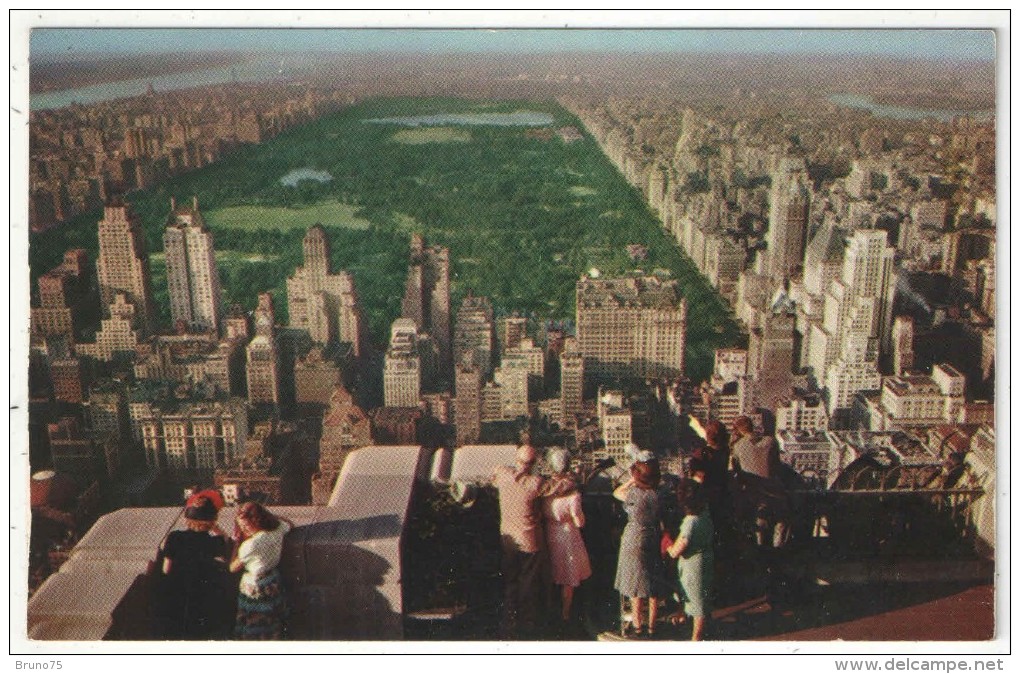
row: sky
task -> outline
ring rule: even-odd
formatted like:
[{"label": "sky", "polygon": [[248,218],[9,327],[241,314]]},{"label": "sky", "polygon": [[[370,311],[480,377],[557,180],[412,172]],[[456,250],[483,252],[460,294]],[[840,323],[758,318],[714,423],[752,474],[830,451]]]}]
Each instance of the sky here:
[{"label": "sky", "polygon": [[943,29],[883,30],[732,30],[677,30],[655,29],[640,30],[460,29],[224,29],[220,28],[128,29],[34,28],[31,33],[30,54],[33,60],[50,62],[71,59],[84,55],[121,55],[195,51],[254,50],[284,53],[307,50],[359,52],[368,51],[406,51],[431,54],[481,52],[533,53],[581,50],[621,52],[656,52],[683,51],[749,54],[792,54],[861,55],[947,60],[995,60],[995,33],[990,30]]}]

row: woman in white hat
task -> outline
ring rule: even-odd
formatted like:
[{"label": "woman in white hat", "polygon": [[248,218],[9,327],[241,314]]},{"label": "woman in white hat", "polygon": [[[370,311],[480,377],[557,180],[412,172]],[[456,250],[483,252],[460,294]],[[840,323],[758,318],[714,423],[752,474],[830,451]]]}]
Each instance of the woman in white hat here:
[{"label": "woman in white hat", "polygon": [[[569,622],[574,591],[592,573],[589,558],[580,531],[585,525],[580,493],[576,489],[565,495],[545,498],[542,505],[546,528],[547,546],[553,582],[561,588],[561,618],[563,622]],[[566,450],[553,447],[548,453],[547,462],[554,475],[549,479],[574,482],[568,472],[569,456]]]}]

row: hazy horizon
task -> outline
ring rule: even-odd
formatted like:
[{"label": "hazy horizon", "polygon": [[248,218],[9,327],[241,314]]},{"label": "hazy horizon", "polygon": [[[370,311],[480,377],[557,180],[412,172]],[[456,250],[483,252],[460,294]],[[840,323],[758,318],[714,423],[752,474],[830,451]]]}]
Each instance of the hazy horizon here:
[{"label": "hazy horizon", "polygon": [[844,57],[883,57],[901,59],[968,61],[995,61],[995,31],[988,29],[719,29],[549,29],[545,28],[493,29],[408,28],[404,29],[333,29],[307,28],[230,29],[201,27],[197,28],[33,28],[30,40],[30,58],[47,63],[107,57],[207,52],[273,52],[282,54],[321,51],[344,53],[410,52],[428,55],[486,53],[509,53],[521,55],[553,54],[559,52],[601,52],[627,54],[654,53],[712,53],[738,55],[784,55]]}]

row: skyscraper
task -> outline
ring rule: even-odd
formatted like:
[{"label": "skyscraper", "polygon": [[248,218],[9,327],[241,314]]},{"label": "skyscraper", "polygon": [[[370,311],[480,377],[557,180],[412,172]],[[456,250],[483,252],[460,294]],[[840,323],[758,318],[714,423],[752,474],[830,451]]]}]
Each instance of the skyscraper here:
[{"label": "skyscraper", "polygon": [[893,375],[903,375],[913,369],[914,353],[913,349],[914,329],[914,320],[909,316],[897,316],[894,322],[892,331],[893,351]]},{"label": "skyscraper", "polygon": [[76,330],[80,325],[83,305],[88,295],[89,286],[88,259],[86,251],[82,249],[73,249],[66,252],[62,263],[38,278],[39,306],[31,308],[31,328],[33,332],[47,336],[64,336],[73,341]]},{"label": "skyscraper", "polygon": [[562,403],[563,423],[565,427],[572,428],[576,426],[576,417],[583,412],[584,368],[584,358],[577,348],[577,344],[575,338],[566,338],[560,358],[560,395]]},{"label": "skyscraper", "polygon": [[458,362],[455,367],[455,414],[454,419],[456,430],[456,444],[460,446],[479,442],[481,432],[483,375],[481,367],[470,358],[465,362]]},{"label": "skyscraper", "polygon": [[805,249],[803,279],[795,294],[797,302],[797,329],[800,339],[800,349],[797,355],[799,368],[809,367],[811,356],[811,333],[813,324],[821,324],[826,292],[834,281],[839,279],[841,271],[846,237],[831,218],[826,218]]},{"label": "skyscraper", "polygon": [[515,315],[504,318],[502,324],[502,342],[501,347],[504,351],[509,349],[513,349],[517,347],[523,339],[527,337],[527,317]]},{"label": "skyscraper", "polygon": [[545,351],[540,347],[535,345],[533,339],[529,338],[525,338],[517,342],[516,346],[504,350],[501,361],[504,363],[517,359],[524,359],[527,363],[529,375],[533,376],[537,381],[541,382],[545,374]]},{"label": "skyscraper", "polygon": [[492,360],[494,345],[493,314],[491,304],[487,298],[475,296],[469,293],[464,299],[458,312],[454,332],[453,355],[456,363],[461,363],[466,356],[472,358],[482,369],[484,379],[492,373]]},{"label": "skyscraper", "polygon": [[790,399],[793,386],[793,371],[794,330],[796,317],[794,304],[784,290],[779,290],[768,308],[763,314],[760,326],[751,331],[749,338],[748,361],[749,371],[754,379],[754,404],[774,411]]},{"label": "skyscraper", "polygon": [[132,327],[136,322],[136,307],[128,301],[125,293],[118,293],[108,308],[109,317],[102,320],[100,330],[95,334],[95,343],[80,343],[74,348],[78,354],[91,357],[99,361],[130,360],[135,357],[138,340],[138,331]]},{"label": "skyscraper", "polygon": [[598,279],[585,276],[576,285],[577,347],[585,360],[585,373],[597,378],[608,377],[675,378],[683,375],[687,313],[687,300],[680,295],[677,282],[656,276],[633,276],[611,279]]},{"label": "skyscraper", "polygon": [[315,225],[308,230],[303,242],[304,266],[296,269],[294,275],[287,280],[287,290],[289,321],[291,327],[306,329],[314,341],[321,344],[337,341],[350,343],[354,357],[360,356],[363,345],[363,323],[353,277],[346,272],[332,273],[330,261],[331,249],[325,230],[321,225]]},{"label": "skyscraper", "polygon": [[190,208],[178,207],[175,200],[171,198],[171,211],[167,219],[164,235],[164,245],[172,319],[175,325],[181,322],[190,330],[201,332],[218,332],[220,319],[222,315],[222,294],[215,256],[212,236],[198,208],[197,197]]},{"label": "skyscraper", "polygon": [[501,395],[501,418],[506,419],[514,419],[520,417],[528,416],[529,406],[528,384],[529,380],[529,363],[527,357],[520,356],[512,358],[504,358],[500,367],[494,370],[494,382],[498,385]]},{"label": "skyscraper", "polygon": [[317,505],[326,504],[332,494],[336,480],[350,451],[373,444],[372,425],[368,416],[356,403],[352,395],[342,385],[337,384],[328,398],[328,407],[323,416],[322,431],[318,449],[319,461],[318,470],[312,477],[312,502]]},{"label": "skyscraper", "polygon": [[100,297],[105,317],[110,315],[108,308],[113,305],[118,294],[123,294],[126,302],[134,306],[133,325],[146,333],[154,328],[154,311],[151,293],[151,280],[144,236],[138,218],[121,199],[113,199],[105,206],[103,218],[98,224],[99,255],[97,261],[97,273],[99,281]]},{"label": "skyscraper", "polygon": [[759,256],[758,272],[776,279],[788,277],[794,269],[803,263],[811,191],[804,160],[785,156],[779,163],[779,170],[773,178],[770,194],[769,226],[766,235],[766,250],[764,256]]},{"label": "skyscraper", "polygon": [[395,320],[391,329],[391,337],[384,364],[384,406],[389,407],[417,407],[420,399],[422,370],[421,358],[418,352],[418,336],[413,321],[407,317]]},{"label": "skyscraper", "polygon": [[255,311],[255,336],[247,346],[247,376],[248,398],[251,403],[276,404],[279,400],[279,356],[277,348],[275,332],[275,317],[271,294],[263,293],[258,296],[258,305]]},{"label": "skyscraper", "polygon": [[440,368],[443,372],[448,372],[452,364],[451,341],[449,267],[449,250],[438,246],[427,246],[422,236],[416,233],[412,235],[409,269],[402,306],[401,316],[413,320],[419,333],[428,333],[435,341],[439,352]]},{"label": "skyscraper", "polygon": [[881,230],[856,230],[848,240],[840,278],[832,282],[826,294],[822,322],[811,326],[809,364],[818,383],[827,389],[830,416],[834,410],[847,407],[855,393],[862,390],[877,390],[880,384],[880,375],[877,368],[879,345],[886,342],[891,332],[891,316],[893,292],[893,248],[887,245],[887,233]]}]

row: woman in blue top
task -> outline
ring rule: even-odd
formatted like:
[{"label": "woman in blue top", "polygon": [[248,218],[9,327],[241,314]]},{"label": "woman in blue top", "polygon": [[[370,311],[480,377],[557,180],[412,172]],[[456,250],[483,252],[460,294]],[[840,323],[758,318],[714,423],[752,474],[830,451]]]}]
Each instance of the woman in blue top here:
[{"label": "woman in blue top", "polygon": [[714,529],[703,486],[692,480],[685,480],[678,486],[678,499],[685,515],[676,539],[668,551],[671,557],[678,559],[678,570],[681,589],[684,596],[684,612],[692,618],[692,641],[699,641],[703,639],[705,624],[711,612],[711,598],[713,579],[714,556],[713,545]]}]

